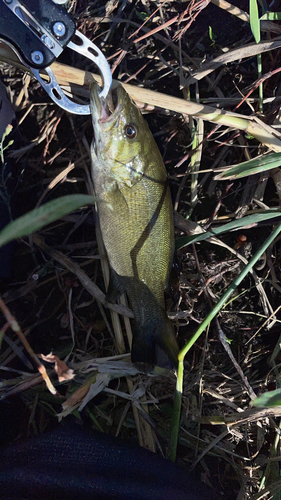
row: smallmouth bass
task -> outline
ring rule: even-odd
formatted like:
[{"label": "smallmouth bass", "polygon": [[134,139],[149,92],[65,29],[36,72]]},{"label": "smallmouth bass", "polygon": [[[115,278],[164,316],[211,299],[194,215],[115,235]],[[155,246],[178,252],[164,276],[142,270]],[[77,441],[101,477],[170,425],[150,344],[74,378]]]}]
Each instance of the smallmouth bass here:
[{"label": "smallmouth bass", "polygon": [[141,370],[148,371],[155,365],[166,368],[177,367],[178,348],[173,326],[165,313],[164,290],[168,282],[174,249],[173,211],[165,166],[157,146],[147,124],[139,110],[121,85],[117,87],[117,103],[112,113],[109,112],[106,104],[100,100],[98,93],[99,87],[94,83],[90,87],[91,99],[91,110],[94,134],[91,150],[93,179],[97,197],[104,202],[98,203],[98,208],[102,235],[115,282],[118,286],[120,293],[126,290],[135,318],[133,327],[132,360]]}]

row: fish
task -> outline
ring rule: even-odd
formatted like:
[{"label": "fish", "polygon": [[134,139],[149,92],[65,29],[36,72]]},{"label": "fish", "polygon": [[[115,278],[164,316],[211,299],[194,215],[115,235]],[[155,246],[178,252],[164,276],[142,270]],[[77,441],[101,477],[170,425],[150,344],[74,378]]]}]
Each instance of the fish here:
[{"label": "fish", "polygon": [[147,123],[139,110],[121,84],[111,96],[114,103],[112,111],[104,100],[99,97],[99,87],[94,81],[90,87],[91,114],[94,133],[91,149],[93,183],[98,201],[98,211],[102,236],[112,272],[112,283],[120,294],[126,292],[134,315],[133,334],[131,357],[133,363],[142,371],[149,372],[156,366],[171,369],[177,367],[178,347],[173,326],[165,311],[164,291],[168,284],[174,252],[174,233],[172,204],[166,169],[162,157]]}]

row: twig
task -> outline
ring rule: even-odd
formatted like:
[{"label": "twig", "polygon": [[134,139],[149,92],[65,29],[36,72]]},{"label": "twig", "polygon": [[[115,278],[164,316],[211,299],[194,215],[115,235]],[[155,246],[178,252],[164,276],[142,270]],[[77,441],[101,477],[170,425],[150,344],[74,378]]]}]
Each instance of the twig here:
[{"label": "twig", "polygon": [[6,319],[8,324],[11,328],[18,336],[23,344],[28,353],[35,363],[37,368],[46,384],[47,387],[52,394],[56,395],[57,392],[50,379],[47,373],[45,368],[42,364],[30,345],[23,333],[20,326],[6,305],[0,296],[0,307]]}]

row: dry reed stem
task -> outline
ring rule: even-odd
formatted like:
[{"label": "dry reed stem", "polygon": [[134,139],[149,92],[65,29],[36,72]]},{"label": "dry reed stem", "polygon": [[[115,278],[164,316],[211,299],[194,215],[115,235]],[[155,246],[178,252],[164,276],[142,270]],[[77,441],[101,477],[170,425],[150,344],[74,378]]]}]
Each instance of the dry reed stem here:
[{"label": "dry reed stem", "polygon": [[[147,105],[172,111],[177,113],[195,116],[201,118],[206,121],[242,130],[254,137],[270,149],[276,152],[281,152],[281,136],[276,130],[254,117],[248,117],[238,114],[195,103],[161,93],[127,84],[122,84],[133,100],[143,103]],[[76,85],[84,87],[88,87],[94,79],[101,83],[101,78],[94,74],[55,62],[51,67],[59,84],[62,85]],[[11,51],[0,41],[0,59],[10,64],[13,64],[27,72],[29,71],[18,61],[14,53],[11,58]],[[113,80],[113,88],[117,86],[120,82]],[[280,40],[278,45],[281,46]]]},{"label": "dry reed stem", "polygon": [[[146,89],[127,84],[121,83],[134,101],[143,103],[146,105],[160,108],[182,114],[192,115],[214,123],[242,130],[254,137],[269,148],[276,152],[281,152],[281,136],[276,130],[254,117],[245,117],[239,114],[228,112],[207,106]],[[80,70],[58,63],[53,63],[52,68],[57,79],[60,85],[68,85],[73,83],[77,85],[88,86],[94,78],[101,84],[101,78],[91,73]],[[121,82],[113,80],[113,89]]]}]

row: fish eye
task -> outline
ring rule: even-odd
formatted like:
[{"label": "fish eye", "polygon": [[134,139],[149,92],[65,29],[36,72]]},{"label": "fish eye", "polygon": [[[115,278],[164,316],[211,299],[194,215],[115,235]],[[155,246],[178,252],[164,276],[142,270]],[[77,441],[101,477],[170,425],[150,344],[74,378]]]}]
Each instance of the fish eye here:
[{"label": "fish eye", "polygon": [[133,124],[127,124],[125,127],[125,133],[128,138],[131,139],[135,138],[137,135],[137,129],[135,125]]}]

